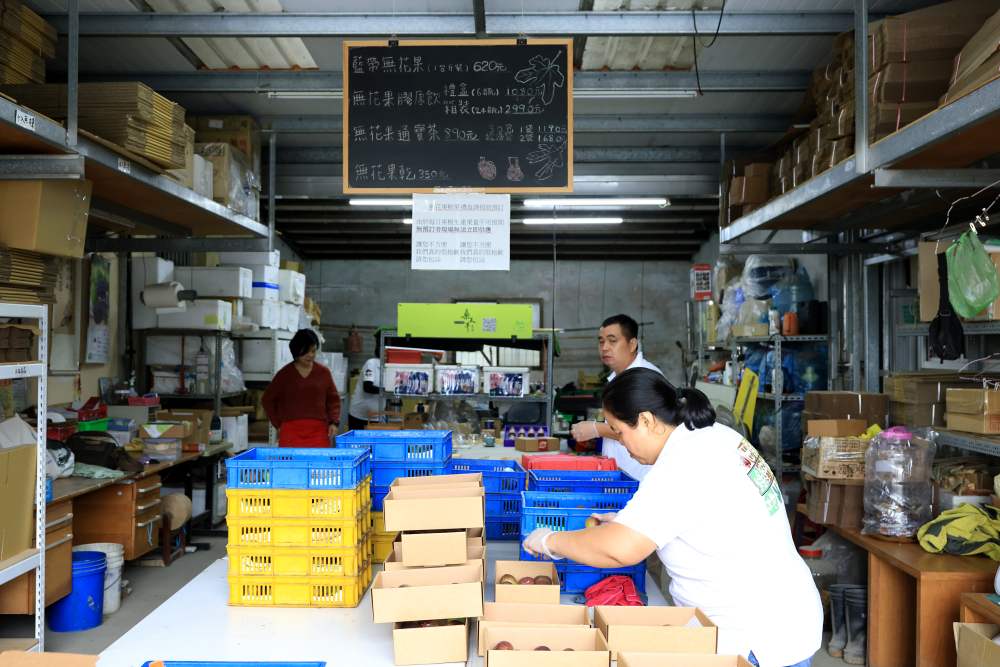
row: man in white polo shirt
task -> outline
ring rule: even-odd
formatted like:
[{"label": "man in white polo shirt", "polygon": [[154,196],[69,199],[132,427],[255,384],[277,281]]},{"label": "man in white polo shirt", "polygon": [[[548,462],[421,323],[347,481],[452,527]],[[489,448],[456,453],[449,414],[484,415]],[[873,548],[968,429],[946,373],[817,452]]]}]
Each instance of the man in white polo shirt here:
[{"label": "man in white polo shirt", "polygon": [[[607,318],[602,324],[598,335],[599,351],[602,363],[611,369],[608,381],[612,380],[619,374],[629,369],[639,367],[651,369],[662,374],[661,370],[645,359],[639,347],[638,324],[634,319],[624,314],[618,314]],[[572,437],[579,442],[603,437],[602,454],[616,460],[617,467],[638,480],[642,480],[651,467],[637,462],[619,442],[615,440],[613,432],[604,422],[584,421],[572,425]]]}]

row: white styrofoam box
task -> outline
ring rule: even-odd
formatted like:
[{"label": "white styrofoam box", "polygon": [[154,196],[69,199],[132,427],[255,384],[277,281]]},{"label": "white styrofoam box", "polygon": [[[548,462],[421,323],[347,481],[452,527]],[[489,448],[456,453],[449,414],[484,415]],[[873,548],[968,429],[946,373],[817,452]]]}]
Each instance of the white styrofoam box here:
[{"label": "white styrofoam box", "polygon": [[221,417],[221,421],[226,440],[232,444],[234,452],[242,452],[248,448],[248,415],[243,414],[236,416],[225,416]]},{"label": "white styrofoam box", "polygon": [[201,155],[195,154],[193,157],[193,185],[192,189],[197,193],[210,199],[212,198],[213,194],[214,165]]},{"label": "white styrofoam box", "polygon": [[220,267],[183,267],[179,266],[174,268],[174,280],[182,284],[185,288],[195,290],[200,298],[250,298],[252,294],[253,273],[250,269],[243,267],[224,266]]},{"label": "white styrofoam box", "polygon": [[247,267],[253,272],[252,285],[252,298],[257,299],[266,300],[279,301],[279,269],[275,266],[264,264],[254,264]]},{"label": "white styrofoam box", "polygon": [[242,342],[242,370],[246,373],[262,373],[273,374],[275,370],[293,361],[287,340],[279,339],[273,340],[269,338],[244,338]]},{"label": "white styrofoam box", "polygon": [[[145,364],[152,366],[178,366],[182,365],[194,367],[196,363],[196,357],[202,346],[208,352],[210,363],[214,355],[215,345],[214,336],[180,336],[156,335],[146,337]],[[182,340],[183,338],[183,359],[181,358]]]},{"label": "white styrofoam box", "polygon": [[302,307],[294,304],[286,303],[281,303],[281,324],[280,328],[286,331],[294,332],[298,330],[298,326]]},{"label": "white styrofoam box", "polygon": [[218,252],[220,264],[227,265],[245,266],[258,265],[267,265],[272,266],[277,269],[280,265],[280,250],[274,250],[269,252]]},{"label": "white styrofoam box", "polygon": [[530,369],[521,367],[484,367],[482,378],[482,392],[494,396],[524,396],[529,393],[530,385]]},{"label": "white styrofoam box", "polygon": [[139,426],[155,419],[155,410],[159,408],[151,408],[147,406],[121,406],[109,405],[107,408],[109,418],[120,418],[134,421],[137,426]]},{"label": "white styrofoam box", "polygon": [[280,329],[282,322],[282,313],[281,304],[277,301],[261,299],[249,299],[244,301],[243,305],[244,315],[248,320],[263,329]]},{"label": "white styrofoam box", "polygon": [[131,261],[131,283],[130,294],[132,305],[132,329],[150,329],[158,327],[156,310],[146,307],[141,300],[141,293],[145,286],[167,282],[173,280],[174,270],[174,262],[155,257],[133,257]]},{"label": "white styrofoam box", "polygon": [[[174,394],[178,393],[181,385],[181,378],[180,371],[176,370],[152,368],[153,383],[151,390],[159,394]],[[190,391],[194,389],[196,384],[196,377],[194,367],[185,367],[184,376],[185,388]]]},{"label": "white styrofoam box", "polygon": [[433,364],[385,364],[383,372],[383,386],[385,391],[399,395],[427,395],[431,392],[433,383]]},{"label": "white styrofoam box", "polygon": [[317,355],[318,359],[321,363],[329,368],[335,384],[339,393],[346,394],[348,390],[347,375],[347,360],[342,353],[336,352],[323,352]]},{"label": "white styrofoam box", "polygon": [[211,299],[198,299],[188,305],[185,311],[158,315],[159,327],[164,328],[210,330],[231,331],[233,310],[232,305],[226,301]]},{"label": "white styrofoam box", "polygon": [[305,275],[301,273],[284,269],[279,269],[279,296],[281,301],[298,305],[304,304],[305,288]]},{"label": "white styrofoam box", "polygon": [[435,369],[435,387],[437,393],[448,395],[475,394],[479,392],[480,370],[478,366],[466,365],[437,365]]}]

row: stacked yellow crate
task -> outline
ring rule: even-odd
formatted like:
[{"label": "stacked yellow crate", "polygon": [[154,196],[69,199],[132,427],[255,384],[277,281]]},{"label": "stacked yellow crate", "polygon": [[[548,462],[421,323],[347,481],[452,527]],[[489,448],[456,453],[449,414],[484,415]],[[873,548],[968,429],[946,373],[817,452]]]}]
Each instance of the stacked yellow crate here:
[{"label": "stacked yellow crate", "polygon": [[373,563],[383,563],[392,552],[393,548],[393,544],[399,534],[398,532],[389,532],[385,530],[384,517],[383,512],[372,512],[371,529],[371,554]]},{"label": "stacked yellow crate", "polygon": [[228,540],[230,604],[244,606],[332,607],[354,607],[360,602],[372,580],[370,531],[371,520],[370,476],[366,476],[350,489],[246,488],[227,488],[228,506]]}]

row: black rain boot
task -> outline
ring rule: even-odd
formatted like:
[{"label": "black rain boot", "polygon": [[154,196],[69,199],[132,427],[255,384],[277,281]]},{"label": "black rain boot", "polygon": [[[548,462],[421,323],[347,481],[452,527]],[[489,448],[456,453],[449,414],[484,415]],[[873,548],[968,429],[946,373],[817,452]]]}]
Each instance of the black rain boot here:
[{"label": "black rain boot", "polygon": [[845,590],[850,586],[841,584],[830,585],[828,590],[830,605],[830,622],[832,635],[827,647],[828,654],[832,657],[838,658],[842,657],[844,648],[847,643],[845,617]]},{"label": "black rain boot", "polygon": [[845,604],[847,636],[847,643],[843,651],[843,660],[850,665],[865,665],[867,654],[867,589],[859,590],[848,590],[845,594]]}]

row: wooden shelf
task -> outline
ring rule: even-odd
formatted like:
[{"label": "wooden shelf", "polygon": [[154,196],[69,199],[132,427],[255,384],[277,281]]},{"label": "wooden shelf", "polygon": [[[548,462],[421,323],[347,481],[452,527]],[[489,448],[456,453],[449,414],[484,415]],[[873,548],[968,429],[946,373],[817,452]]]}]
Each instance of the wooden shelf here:
[{"label": "wooden shelf", "polygon": [[993,602],[983,593],[966,593],[961,596],[960,619],[962,623],[987,623],[1000,625],[1000,605]]}]

